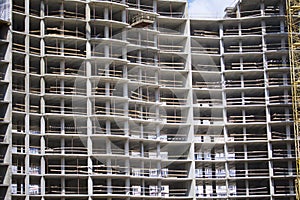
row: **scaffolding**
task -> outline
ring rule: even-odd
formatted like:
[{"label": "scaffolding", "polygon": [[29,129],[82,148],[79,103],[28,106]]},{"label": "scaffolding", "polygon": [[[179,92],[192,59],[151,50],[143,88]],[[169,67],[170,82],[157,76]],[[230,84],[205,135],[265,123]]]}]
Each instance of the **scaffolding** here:
[{"label": "scaffolding", "polygon": [[300,139],[299,141],[300,127],[299,129],[300,124],[299,113],[300,113],[299,102],[300,93],[299,88],[300,87],[299,82],[299,66],[300,68],[299,60],[300,56],[299,51],[300,46],[299,25],[299,20],[300,2],[295,0],[287,0],[287,19],[289,38],[289,54],[291,70],[292,93],[293,99],[292,98],[293,105],[294,129],[295,138],[296,164],[297,175],[296,178],[296,199],[299,200],[300,198]]}]

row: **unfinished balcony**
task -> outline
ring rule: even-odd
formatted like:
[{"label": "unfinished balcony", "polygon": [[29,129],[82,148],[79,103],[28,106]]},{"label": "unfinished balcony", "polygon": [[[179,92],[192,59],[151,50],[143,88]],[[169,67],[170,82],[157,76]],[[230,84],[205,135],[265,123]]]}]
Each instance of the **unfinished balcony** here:
[{"label": "unfinished balcony", "polygon": [[72,197],[80,195],[87,195],[87,188],[88,190],[87,184],[87,180],[88,179],[79,177],[77,178],[68,178],[70,177],[65,178],[62,180],[54,179],[50,177],[45,179],[45,194],[46,196],[61,195],[68,197],[68,196],[72,198]]},{"label": "unfinished balcony", "polygon": [[64,39],[68,39],[66,38],[77,40],[82,40],[86,39],[86,35],[84,27],[84,22],[74,22],[76,23],[67,21],[58,19],[59,20],[46,20],[45,37],[49,39],[51,38],[55,38],[60,39],[58,38]]},{"label": "unfinished balcony", "polygon": [[12,196],[25,196],[25,186],[24,181],[25,180],[21,179],[14,178],[11,185],[11,192]]},{"label": "unfinished balcony", "polygon": [[22,13],[17,13],[13,12],[12,27],[14,32],[21,35],[24,35],[25,27],[25,15]]},{"label": "unfinished balcony", "polygon": [[149,1],[150,2],[140,2],[137,0],[126,0],[126,5],[128,5],[130,10],[132,9],[136,10],[140,10],[150,12],[154,12],[154,7],[153,2]]},{"label": "unfinished balcony", "polygon": [[272,52],[281,52],[286,53],[286,51],[288,51],[287,43],[274,42],[274,41],[269,43],[269,41],[267,41],[268,43],[266,45],[267,51],[271,53]]},{"label": "unfinished balcony", "polygon": [[286,131],[286,127],[281,127],[277,124],[273,124],[271,127],[272,136],[272,140],[274,141],[278,141],[293,140],[294,136],[291,134],[291,130],[289,128],[288,130],[290,131],[286,132],[285,129]]},{"label": "unfinished balcony", "polygon": [[25,79],[23,75],[19,76],[17,76],[17,75],[13,77],[12,87],[14,91],[14,92],[23,93],[25,92]]},{"label": "unfinished balcony", "polygon": [[93,133],[95,137],[100,136],[108,135],[112,137],[116,136],[117,137],[126,136],[128,131],[125,127],[120,124],[118,124],[115,122],[111,120],[100,120],[94,119],[93,122],[92,133]]},{"label": "unfinished balcony", "polygon": [[186,10],[186,3],[184,2],[176,2],[160,1],[162,2],[158,2],[157,9],[158,14],[160,14],[160,17],[177,18],[185,18],[186,16],[185,12]]},{"label": "unfinished balcony", "polygon": [[172,35],[186,37],[184,36],[187,31],[186,21],[184,20],[170,20],[166,18],[160,18],[158,21],[158,32],[159,30],[161,34],[166,35]]},{"label": "unfinished balcony", "polygon": [[106,2],[93,1],[90,5],[90,13],[91,19],[90,24],[93,25],[104,25],[107,27],[121,27],[123,28],[127,26],[126,19],[122,16],[125,11],[125,5],[123,4],[117,4],[108,2],[104,4],[102,3]]},{"label": "unfinished balcony", "polygon": [[286,194],[292,194],[294,190],[294,185],[289,183],[288,179],[284,179],[286,180],[276,180],[275,183],[276,184],[275,189],[275,194],[283,194],[281,195]]},{"label": "unfinished balcony", "polygon": [[192,36],[194,36],[193,39],[195,39],[198,37],[202,37],[207,39],[210,38],[218,38],[219,36],[219,26],[217,25],[217,21],[216,23],[203,21],[203,22],[195,20],[191,20],[191,27],[190,31]]},{"label": "unfinished balcony", "polygon": [[283,144],[277,143],[279,144],[273,144],[272,147],[272,158],[275,159],[290,158],[292,158],[290,159],[295,158],[295,152],[291,147],[289,144]]},{"label": "unfinished balcony", "polygon": [[280,24],[280,21],[274,20],[272,20],[272,17],[268,19],[266,19],[266,25],[265,27],[267,36],[271,36],[275,34],[282,33],[287,33],[287,27]]},{"label": "unfinished balcony", "polygon": [[136,90],[136,83],[138,83],[142,85],[145,85],[145,88],[148,84],[150,86],[154,86],[158,84],[158,77],[157,79],[158,74],[158,70],[155,68],[146,68],[137,66],[133,66],[128,68],[128,72],[127,76],[131,83],[132,83],[132,87],[135,89],[132,91]]},{"label": "unfinished balcony", "polygon": [[[215,143],[222,144],[225,142],[224,138],[224,134],[222,128],[223,127],[214,127],[211,131],[209,127],[205,127],[203,126],[201,127],[195,127],[194,130],[194,135],[195,148],[201,147],[200,148],[201,149],[203,149],[205,146],[202,147],[202,145],[208,143],[206,144]],[[202,153],[199,153],[199,155],[195,153],[195,159],[198,160],[202,160],[203,156],[202,155],[203,151]]]},{"label": "unfinished balcony", "polygon": [[[228,76],[228,77],[225,84],[226,88],[230,89],[231,88],[240,88],[238,89],[245,88],[258,88],[256,89],[262,88],[265,86],[265,82],[263,78],[261,75],[257,75],[252,77],[250,76],[239,77],[233,76],[232,77]],[[241,79],[236,79],[239,78]]]},{"label": "unfinished balcony", "polygon": [[[40,56],[30,56],[29,61],[29,71],[32,76],[36,76],[35,75],[37,76],[41,74],[41,66],[40,64],[41,60]],[[37,79],[36,77],[35,79]]]},{"label": "unfinished balcony", "polygon": [[122,180],[112,179],[114,180],[112,180],[114,184],[112,185],[103,185],[102,183],[96,184],[94,185],[93,190],[95,194],[100,195],[100,194],[104,196],[106,195],[121,196],[125,196],[129,195],[129,187],[125,186],[125,182]]},{"label": "unfinished balcony", "polygon": [[160,117],[162,119],[162,123],[167,124],[184,124],[188,123],[186,114],[187,110],[187,109],[169,108],[165,108],[168,110],[162,111],[164,110],[159,111],[161,112]]},{"label": "unfinished balcony", "polygon": [[281,74],[275,73],[271,73],[267,74],[269,75],[268,81],[267,84],[268,82],[268,87],[290,87],[291,81],[290,76],[289,78],[288,74],[282,73]]},{"label": "unfinished balcony", "polygon": [[222,107],[223,105],[222,96],[221,92],[203,91],[199,91],[195,90],[194,92],[193,90],[193,103],[194,107],[201,107],[205,108],[210,107]]},{"label": "unfinished balcony", "polygon": [[218,74],[207,74],[204,76],[202,76],[198,73],[193,73],[193,81],[192,79],[193,88],[203,90],[217,90],[222,89],[223,84],[221,80],[221,76]]},{"label": "unfinished balcony", "polygon": [[53,116],[64,116],[62,115],[69,116],[67,115],[73,116],[75,115],[80,116],[84,116],[86,113],[86,109],[85,105],[82,105],[74,106],[70,100],[58,101],[50,98],[45,101],[46,103],[45,110],[45,114],[50,117]]},{"label": "unfinished balcony", "polygon": [[3,105],[2,107],[1,105],[0,112],[1,112],[0,117],[0,124],[8,124],[10,122],[9,117],[8,109],[8,105]]},{"label": "unfinished balcony", "polygon": [[264,109],[257,107],[245,107],[244,109],[240,110],[232,108],[233,109],[228,109],[227,114],[227,122],[230,123],[249,123],[247,124],[254,123],[254,124],[256,123],[260,124],[264,122],[266,122],[266,116],[265,109]]},{"label": "unfinished balcony", "polygon": [[52,118],[48,118],[46,121],[47,128],[46,128],[45,132],[50,135],[59,135],[63,134],[66,136],[74,136],[79,135],[83,136],[86,135],[86,124],[82,122],[80,123],[81,122],[78,123],[79,120],[67,119],[63,120],[63,121],[58,119]]},{"label": "unfinished balcony", "polygon": [[[16,35],[18,34],[14,35],[12,49],[13,52],[21,54],[25,54],[25,36],[21,35]],[[2,57],[1,55],[2,59],[4,59],[3,55]]]},{"label": "unfinished balcony", "polygon": [[121,176],[128,176],[129,174],[129,169],[127,168],[125,163],[126,161],[121,159],[115,160],[114,163],[110,164],[100,159],[95,158],[93,159],[92,160],[93,165],[92,172],[92,176],[96,179],[100,178],[104,176],[112,176],[116,175]]},{"label": "unfinished balcony", "polygon": [[142,123],[143,122],[156,122],[158,114],[156,113],[155,109],[151,107],[145,106],[135,103],[130,103],[129,106],[129,112],[128,116],[134,121],[138,121]]},{"label": "unfinished balcony", "polygon": [[12,10],[13,12],[18,13],[25,14],[25,1],[23,1],[13,0],[13,6]]},{"label": "unfinished balcony", "polygon": [[[204,164],[200,162],[196,162],[195,176],[197,181],[198,182],[202,181],[206,179],[209,179],[215,182],[219,182],[221,178],[222,179],[226,177],[225,165],[221,162],[215,162],[215,164],[213,164],[214,162],[209,163],[211,164]],[[199,154],[197,154],[197,157],[199,161]],[[232,168],[231,170],[233,170]]]},{"label": "unfinished balcony", "polygon": [[169,145],[165,146],[164,151],[161,151],[159,156],[163,163],[161,164],[164,165],[169,164],[169,161],[172,161],[175,165],[175,163],[179,163],[184,161],[187,163],[189,162],[191,158],[189,156],[188,152],[190,149],[190,144],[184,143],[169,143],[167,144]]},{"label": "unfinished balcony", "polygon": [[13,61],[12,64],[12,70],[13,74],[18,73],[25,73],[25,55],[22,55],[17,53],[13,53],[12,56]]},{"label": "unfinished balcony", "polygon": [[116,62],[110,63],[111,64],[107,63],[108,64],[103,63],[103,64],[96,61],[93,61],[92,64],[92,76],[97,77],[99,76],[104,78],[106,77],[109,79],[119,79],[123,78],[124,70],[124,65],[120,63]]},{"label": "unfinished balcony", "polygon": [[147,47],[152,49],[156,49],[157,47],[157,33],[149,30],[141,29],[135,30],[137,29],[132,29],[127,32],[127,40],[130,44],[131,45],[137,46],[141,48]]},{"label": "unfinished balcony", "polygon": [[35,37],[31,37],[30,39],[29,48],[29,54],[31,54],[33,56],[41,56],[41,51],[40,44],[41,40],[40,39]]},{"label": "unfinished balcony", "polygon": [[[175,54],[172,53],[168,54],[160,54],[159,61],[159,66],[162,70],[167,71],[175,70],[178,71],[185,71],[187,66],[186,65],[186,56],[183,54]],[[174,48],[173,46],[172,48]],[[183,49],[183,46],[182,47]]]},{"label": "unfinished balcony", "polygon": [[[256,60],[250,59],[244,59],[242,63],[238,60],[230,60],[224,65],[226,65],[225,67],[227,71],[232,70],[232,71],[247,70],[256,70],[258,71],[263,69],[264,68],[263,63],[260,59]],[[239,59],[238,57],[237,59]]]},{"label": "unfinished balcony", "polygon": [[185,182],[178,182],[178,184],[173,183],[169,183],[169,184],[163,182],[164,185],[161,186],[161,191],[160,195],[163,197],[168,198],[186,198],[188,199],[192,197],[189,194],[189,188],[186,187],[184,183]]},{"label": "unfinished balcony", "polygon": [[205,72],[215,72],[217,73],[221,71],[221,66],[219,56],[213,56],[197,54],[192,54],[192,65],[193,75],[194,73]]},{"label": "unfinished balcony", "polygon": [[[228,42],[225,42],[225,53],[235,54],[238,53],[250,54],[251,53],[258,53],[262,52],[262,46],[261,41],[246,41],[246,40],[241,43],[238,43],[238,41],[232,41],[228,40]],[[254,40],[256,40],[255,38]]]},{"label": "unfinished balcony", "polygon": [[252,20],[248,20],[244,22],[241,23],[241,34],[244,35],[252,35],[250,36],[259,35],[259,37],[262,33],[262,29],[260,20],[254,19]]},{"label": "unfinished balcony", "polygon": [[128,154],[126,150],[125,152],[125,141],[123,141],[118,138],[112,138],[107,142],[105,138],[102,138],[98,137],[93,139],[93,147],[92,151],[96,158],[98,158],[101,160],[105,160],[110,158],[114,158],[123,159],[128,158]]},{"label": "unfinished balcony", "polygon": [[215,39],[205,38],[194,38],[191,43],[191,52],[194,54],[202,54],[207,55],[207,54],[211,56],[218,55],[220,54],[220,45],[219,41]]},{"label": "unfinished balcony", "polygon": [[243,127],[232,127],[228,128],[228,143],[241,143],[246,142],[244,143],[251,142],[266,142],[267,140],[267,134],[266,129],[262,126],[258,126],[254,128],[250,127],[241,128]]},{"label": "unfinished balcony", "polygon": [[[26,106],[24,100],[20,99],[19,100],[13,99],[13,111],[19,113],[24,113],[25,115],[26,110]],[[32,114],[40,114],[40,110],[39,99],[35,99],[31,98],[31,103],[28,107],[28,108],[30,110],[26,111]]]},{"label": "unfinished balcony", "polygon": [[215,193],[214,190],[213,182],[203,183],[200,181],[195,187],[196,196],[199,198],[203,197],[204,198],[210,198],[208,197],[215,198],[224,198],[226,195],[226,190],[229,190],[229,195],[232,196],[236,196],[237,194],[237,187],[235,182],[229,184],[228,189],[224,182],[218,182],[218,183],[215,187]]},{"label": "unfinished balcony", "polygon": [[81,158],[71,159],[66,158],[64,161],[66,165],[62,166],[60,164],[60,160],[58,159],[48,158],[46,161],[46,176],[49,175],[55,175],[60,176],[61,174],[70,175],[83,176],[87,175],[88,174],[87,161],[85,158]]},{"label": "unfinished balcony", "polygon": [[184,53],[186,50],[186,40],[181,38],[177,38],[175,37],[171,38],[164,35],[160,35],[162,36],[159,36],[159,44],[158,46],[160,50],[160,53],[169,53],[169,54],[173,53],[177,54]]},{"label": "unfinished balcony", "polygon": [[156,92],[155,88],[147,87],[148,86],[136,88],[136,85],[134,84],[130,84],[128,88],[128,93],[130,96],[130,102],[135,103],[143,103],[141,102],[153,103],[157,102]]},{"label": "unfinished balcony", "polygon": [[[156,126],[148,126],[148,124],[144,124],[142,123],[138,125],[135,124],[137,123],[130,123],[129,130],[128,129],[130,138],[132,140],[138,139],[136,140],[142,139],[151,141],[155,140],[154,141],[159,139],[159,136],[155,127]],[[156,155],[155,157],[157,157]],[[150,157],[150,154],[149,155]]]},{"label": "unfinished balcony", "polygon": [[114,82],[101,82],[97,79],[92,81],[92,90],[91,92],[92,96],[96,98],[97,99],[102,99],[102,97],[110,97],[113,99],[115,96],[115,99],[120,99],[121,101],[121,97],[125,97],[123,95],[124,93],[123,86],[122,84],[118,84]]},{"label": "unfinished balcony", "polygon": [[16,155],[14,156],[20,155],[18,156],[22,157],[27,153],[25,148],[25,144],[24,144],[25,142],[24,137],[20,136],[16,136],[13,138],[12,145],[12,154]]},{"label": "unfinished balcony", "polygon": [[77,20],[85,20],[86,15],[85,12],[85,3],[83,2],[78,1],[74,2],[70,2],[66,1],[67,2],[61,1],[56,1],[55,3],[47,0],[45,3],[45,16],[48,17],[52,17],[53,19],[58,18],[62,18],[74,21]]},{"label": "unfinished balcony", "polygon": [[189,134],[188,133],[189,129],[186,127],[167,127],[160,130],[160,136],[159,138],[161,142],[187,142],[189,138]]},{"label": "unfinished balcony", "polygon": [[75,156],[73,157],[79,156],[83,156],[87,154],[86,142],[83,138],[77,137],[66,138],[63,142],[63,146],[60,145],[61,138],[59,138],[56,136],[48,136],[46,139],[45,149],[45,153],[49,158],[52,157],[59,155],[62,157],[67,156],[65,157],[70,157]]},{"label": "unfinished balcony", "polygon": [[[227,157],[232,161],[235,160],[249,160],[249,162],[252,161],[264,161],[268,159],[269,157],[267,149],[267,144],[265,143],[249,143],[247,145],[246,144],[247,152],[244,151],[245,145],[241,144],[232,144],[228,145],[228,152],[232,153]],[[231,150],[235,149],[234,150],[234,151]]]},{"label": "unfinished balcony", "polygon": [[[4,79],[6,75],[7,74],[3,72],[1,76],[1,72],[0,71],[0,104],[4,104],[8,103],[8,98],[9,96],[7,91],[9,86],[8,81],[4,80],[3,79]],[[1,79],[2,78],[3,78],[2,80]]]},{"label": "unfinished balcony", "polygon": [[247,2],[243,4],[241,4],[240,9],[240,14],[242,18],[246,17],[248,18],[253,17],[257,17],[262,15],[261,4],[260,6],[259,1],[254,1],[257,3],[250,4],[248,3],[247,5]]},{"label": "unfinished balcony", "polygon": [[265,104],[265,96],[263,92],[264,91],[257,91],[255,94],[250,91],[245,91],[242,96],[242,93],[233,92],[235,93],[228,93],[226,98],[227,102],[226,101],[227,106],[236,106],[234,107],[240,106],[244,106],[242,105],[249,106],[264,106]]},{"label": "unfinished balcony", "polygon": [[31,17],[30,20],[30,29],[29,31],[32,36],[41,36],[41,29],[40,25],[41,21],[40,20],[33,17]]},{"label": "unfinished balcony", "polygon": [[114,117],[121,117],[119,118],[125,117],[124,102],[115,100],[105,101],[96,100],[94,103],[93,108],[93,115],[98,118],[99,117],[113,118]]},{"label": "unfinished balcony", "polygon": [[160,174],[159,169],[155,168],[150,168],[146,167],[142,168],[138,168],[134,166],[134,167],[131,168],[131,173],[130,173],[132,177],[138,177],[143,178],[150,177],[154,178],[152,177],[160,177]]},{"label": "unfinished balcony", "polygon": [[279,8],[281,7],[277,4],[273,5],[275,4],[271,5],[266,5],[264,10],[262,11],[264,11],[264,15],[267,16],[273,16],[284,15],[283,12],[283,10],[280,10],[283,8]]},{"label": "unfinished balcony", "polygon": [[203,108],[199,107],[201,108],[194,108],[194,116],[193,114],[194,123],[198,125],[220,125],[224,124],[223,115],[220,108]]},{"label": "unfinished balcony", "polygon": [[[124,32],[122,27],[110,25],[109,29],[106,28],[108,27],[102,24],[91,24],[91,41],[94,42],[101,42],[106,43],[104,42],[109,41],[117,43],[122,43],[126,44],[126,40],[125,42],[124,37],[125,32]],[[130,33],[130,29],[129,31],[126,33]]]},{"label": "unfinished balcony", "polygon": [[68,43],[55,39],[57,40],[53,40],[52,38],[50,39],[46,39],[45,44],[45,55],[49,57],[56,57],[60,58],[65,57],[70,58],[81,59],[85,57],[85,43],[82,41],[78,41],[74,40],[67,42]]},{"label": "unfinished balcony", "polygon": [[[141,169],[142,166],[143,168],[143,160],[147,161],[145,162],[144,163],[145,169],[150,168],[156,166],[152,164],[154,164],[159,161],[160,158],[158,153],[157,152],[155,141],[148,141],[146,145],[146,143],[142,144],[137,142],[133,140],[132,139],[129,143],[129,153],[131,157],[132,160],[135,160],[136,165],[133,166],[132,173],[133,176],[140,176],[159,177],[158,171],[154,172],[149,170],[149,173],[142,174],[141,172],[139,175],[139,169],[142,171],[147,172],[147,170],[145,170]],[[136,167],[140,166],[140,168],[139,168]],[[151,161],[148,159],[152,159]]]},{"label": "unfinished balcony", "polygon": [[41,9],[41,3],[33,0],[28,1],[30,2],[29,11],[30,16],[37,18],[41,16],[40,7]]},{"label": "unfinished balcony", "polygon": [[[125,7],[126,6],[123,1],[124,0],[104,0],[104,2],[102,3],[109,4],[113,4],[113,6],[124,6]],[[95,2],[93,3],[99,2],[99,0],[91,0],[91,2]],[[82,0],[80,1],[84,1],[86,0]]]},{"label": "unfinished balcony", "polygon": [[290,109],[282,107],[276,107],[278,108],[273,107],[275,108],[270,108],[270,112],[271,122],[293,122],[293,118],[292,111]]},{"label": "unfinished balcony", "polygon": [[275,91],[270,91],[269,102],[269,104],[270,106],[275,105],[273,106],[282,105],[284,104],[285,105],[288,104],[286,105],[291,105],[292,101],[292,97],[289,91],[288,93],[284,94],[284,91],[280,91],[274,90]]},{"label": "unfinished balcony", "polygon": [[136,50],[136,48],[131,49],[130,47],[128,50],[127,57],[127,58],[130,62],[130,65],[133,66],[144,65],[142,66],[149,67],[156,67],[158,62],[157,53],[155,50],[146,49]]},{"label": "unfinished balcony", "polygon": [[[114,42],[97,43],[93,42],[92,45],[91,55],[94,61],[95,60],[97,62],[105,61],[109,60],[111,62],[122,62],[123,57],[123,46],[119,44],[115,44]],[[123,62],[126,62],[125,59]]]},{"label": "unfinished balcony", "polygon": [[167,72],[166,72],[162,74],[161,75],[160,83],[162,88],[180,88],[184,89],[187,83],[186,82],[186,74],[184,73],[179,73],[171,72],[173,73]]},{"label": "unfinished balcony", "polygon": [[231,37],[240,35],[240,30],[239,26],[240,27],[238,22],[229,20],[227,21],[225,21],[223,25],[224,26],[223,29],[224,31],[223,36],[227,37]]},{"label": "unfinished balcony", "polygon": [[7,134],[8,130],[6,125],[1,125],[0,128],[0,143],[6,144],[4,143],[6,143],[8,139]]},{"label": "unfinished balcony", "polygon": [[271,58],[267,60],[267,68],[270,70],[288,70],[289,68],[287,60],[278,59],[278,56],[276,59],[276,55],[272,60]]},{"label": "unfinished balcony", "polygon": [[[255,161],[246,164],[247,167],[243,166],[242,162],[241,164],[230,165],[232,170],[234,169],[236,171],[233,173],[231,173],[231,179],[237,179],[241,177],[248,177],[246,178],[250,180],[253,179],[260,179],[259,176],[262,179],[267,177],[270,175],[268,167],[267,162],[259,162]],[[259,167],[255,167],[256,164]]]},{"label": "unfinished balcony", "polygon": [[33,96],[42,94],[41,93],[41,89],[40,84],[39,86],[41,80],[40,77],[32,75],[30,77],[31,82],[30,80],[29,87],[29,93]]},{"label": "unfinished balcony", "polygon": [[166,90],[162,90],[160,93],[160,102],[161,102],[163,106],[183,106],[187,105],[187,95],[185,91],[185,93],[173,91]]},{"label": "unfinished balcony", "polygon": [[[77,60],[71,59],[65,58],[67,59],[58,59],[46,58],[45,61],[45,76],[49,77],[57,77],[57,80],[59,76],[69,77],[71,80],[71,77],[77,78],[86,76],[86,67],[84,62],[81,62]],[[67,77],[66,80],[68,80]]]},{"label": "unfinished balcony", "polygon": [[77,96],[85,96],[86,94],[86,89],[84,84],[85,82],[84,80],[72,79],[65,79],[53,77],[46,77],[46,84],[45,93],[48,95],[58,95],[60,96],[65,95],[66,98],[72,96],[76,95]]},{"label": "unfinished balcony", "polygon": [[274,165],[273,169],[273,174],[274,176],[280,178],[277,180],[281,180],[279,179],[287,176],[290,176],[295,173],[295,169],[289,169],[288,164],[288,162],[284,162],[280,161],[280,159],[277,160],[279,161],[274,161],[273,165]]},{"label": "unfinished balcony", "polygon": [[265,117],[260,115],[251,115],[245,116],[245,120],[240,114],[240,116],[236,115],[237,116],[230,116],[228,120],[228,123],[260,123],[265,122]]},{"label": "unfinished balcony", "polygon": [[[2,24],[0,24],[0,28],[2,29],[0,32],[0,45],[2,53],[4,51],[5,53],[5,51],[8,47],[8,42],[9,44],[8,37],[8,31],[6,26]],[[2,57],[2,61],[4,59],[3,55]]]}]

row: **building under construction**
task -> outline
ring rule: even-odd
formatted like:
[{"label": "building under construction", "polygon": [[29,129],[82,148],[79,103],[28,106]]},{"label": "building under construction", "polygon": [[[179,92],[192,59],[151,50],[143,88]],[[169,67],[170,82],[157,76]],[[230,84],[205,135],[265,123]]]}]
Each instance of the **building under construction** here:
[{"label": "building under construction", "polygon": [[282,0],[239,0],[234,7],[227,8],[223,19],[189,19],[187,0],[11,0],[1,1],[0,44],[0,92],[0,147],[0,188],[1,200],[80,200],[181,199],[292,200],[296,199],[295,181],[296,177],[296,161],[289,51],[288,28],[286,17],[286,2]]}]

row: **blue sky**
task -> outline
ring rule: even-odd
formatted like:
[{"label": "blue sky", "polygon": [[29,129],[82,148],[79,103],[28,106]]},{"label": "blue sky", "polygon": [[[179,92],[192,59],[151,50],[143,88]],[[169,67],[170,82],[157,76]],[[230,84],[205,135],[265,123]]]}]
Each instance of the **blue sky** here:
[{"label": "blue sky", "polygon": [[234,5],[234,2],[237,0],[188,0],[189,2],[189,15],[192,17],[223,17],[224,13],[225,12],[223,12],[226,7]]}]

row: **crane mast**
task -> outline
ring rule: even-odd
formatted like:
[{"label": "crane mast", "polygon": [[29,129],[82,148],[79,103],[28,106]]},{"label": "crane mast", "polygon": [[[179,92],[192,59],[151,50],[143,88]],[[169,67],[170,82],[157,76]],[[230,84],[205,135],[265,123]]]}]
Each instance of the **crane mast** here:
[{"label": "crane mast", "polygon": [[296,171],[297,173],[295,182],[296,196],[296,200],[300,200],[300,141],[299,143],[300,135],[299,137],[300,131],[300,73],[300,0],[286,0],[287,14],[288,37],[289,43],[289,55],[291,75],[292,93],[293,107],[294,129],[295,144],[296,162]]}]

